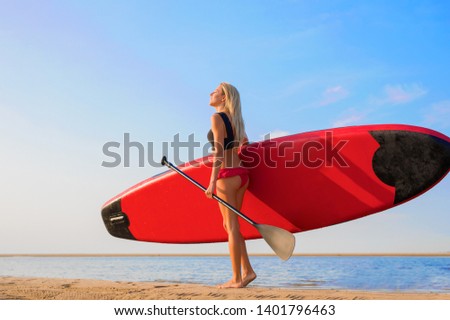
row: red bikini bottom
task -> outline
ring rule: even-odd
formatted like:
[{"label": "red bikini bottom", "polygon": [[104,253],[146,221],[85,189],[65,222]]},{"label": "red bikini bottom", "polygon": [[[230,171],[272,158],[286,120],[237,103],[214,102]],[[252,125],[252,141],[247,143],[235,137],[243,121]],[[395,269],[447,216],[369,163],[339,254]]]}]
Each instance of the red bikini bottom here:
[{"label": "red bikini bottom", "polygon": [[249,178],[249,173],[247,168],[240,167],[236,167],[234,168],[224,168],[220,169],[217,179],[234,177],[235,176],[240,176],[241,180],[241,187],[243,186],[248,182]]}]

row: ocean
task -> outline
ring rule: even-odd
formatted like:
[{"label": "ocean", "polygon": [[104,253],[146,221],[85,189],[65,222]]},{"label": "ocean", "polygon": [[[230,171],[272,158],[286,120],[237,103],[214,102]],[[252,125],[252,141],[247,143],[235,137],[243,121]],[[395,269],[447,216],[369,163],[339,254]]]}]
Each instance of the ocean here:
[{"label": "ocean", "polygon": [[[450,293],[450,257],[420,256],[295,256],[285,263],[274,256],[252,256],[251,260],[258,277],[251,285],[261,287],[312,289],[336,289],[382,291],[435,292]],[[131,256],[123,257],[99,256],[75,257],[5,256],[0,258],[0,276],[87,279],[122,281],[188,283],[215,285],[228,281],[232,274],[228,256]]]}]

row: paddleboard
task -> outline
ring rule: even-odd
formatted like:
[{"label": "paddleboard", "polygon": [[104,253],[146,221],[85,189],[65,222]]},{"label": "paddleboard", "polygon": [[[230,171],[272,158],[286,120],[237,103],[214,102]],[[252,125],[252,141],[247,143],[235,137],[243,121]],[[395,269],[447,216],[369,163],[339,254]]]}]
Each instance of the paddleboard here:
[{"label": "paddleboard", "polygon": [[[339,128],[303,133],[253,143],[241,150],[241,158],[250,173],[250,184],[245,196],[242,212],[256,222],[280,227],[295,233],[321,228],[353,220],[400,205],[418,196],[431,188],[447,175],[450,167],[450,138],[438,132],[420,127],[405,125],[371,125]],[[227,235],[222,226],[222,218],[216,201],[209,199],[195,186],[173,171],[168,171],[148,179],[128,189],[109,200],[102,206],[101,215],[106,228],[112,236],[141,241],[168,243],[206,243],[227,241]],[[204,186],[208,185],[211,170],[208,156],[179,166],[181,170]],[[260,238],[258,231],[247,223],[241,222],[241,232],[246,239]]]}]

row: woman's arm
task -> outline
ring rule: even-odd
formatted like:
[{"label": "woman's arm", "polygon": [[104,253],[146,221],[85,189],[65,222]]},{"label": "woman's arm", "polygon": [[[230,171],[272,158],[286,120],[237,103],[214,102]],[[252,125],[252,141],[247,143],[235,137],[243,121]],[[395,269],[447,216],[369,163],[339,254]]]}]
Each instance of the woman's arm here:
[{"label": "woman's arm", "polygon": [[216,188],[217,177],[224,159],[224,148],[223,144],[224,138],[225,127],[221,118],[219,114],[214,114],[211,118],[211,129],[213,133],[214,137],[213,156],[212,167],[209,186],[205,192],[207,197],[211,198]]}]

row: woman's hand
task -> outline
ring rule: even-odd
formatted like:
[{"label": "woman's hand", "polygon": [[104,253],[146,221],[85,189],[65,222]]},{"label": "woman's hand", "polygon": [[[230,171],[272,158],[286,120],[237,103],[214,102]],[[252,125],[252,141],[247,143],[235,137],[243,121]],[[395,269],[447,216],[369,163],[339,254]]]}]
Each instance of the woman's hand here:
[{"label": "woman's hand", "polygon": [[211,200],[212,198],[212,197],[216,188],[216,183],[215,181],[211,181],[209,185],[205,192],[206,197],[210,198]]}]

